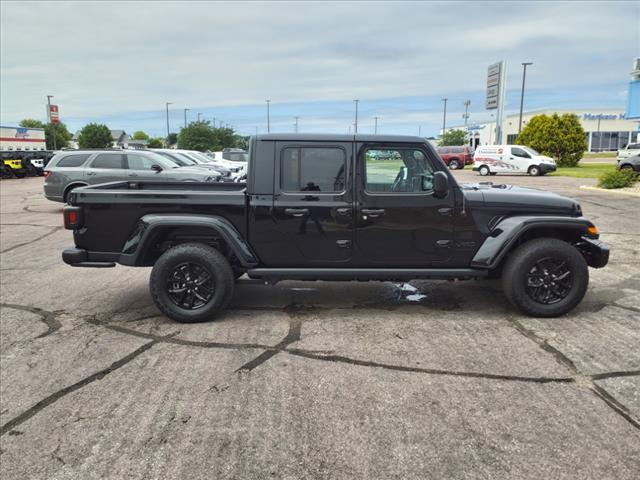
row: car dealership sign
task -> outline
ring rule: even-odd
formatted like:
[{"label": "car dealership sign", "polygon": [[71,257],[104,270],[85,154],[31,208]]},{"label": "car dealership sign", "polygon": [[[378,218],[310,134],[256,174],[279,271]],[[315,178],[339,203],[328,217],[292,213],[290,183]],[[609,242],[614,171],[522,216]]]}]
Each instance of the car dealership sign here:
[{"label": "car dealership sign", "polygon": [[489,66],[488,69],[486,91],[486,109],[497,109],[500,102],[500,94],[503,87],[502,74],[504,66],[503,65],[504,62],[499,62]]}]

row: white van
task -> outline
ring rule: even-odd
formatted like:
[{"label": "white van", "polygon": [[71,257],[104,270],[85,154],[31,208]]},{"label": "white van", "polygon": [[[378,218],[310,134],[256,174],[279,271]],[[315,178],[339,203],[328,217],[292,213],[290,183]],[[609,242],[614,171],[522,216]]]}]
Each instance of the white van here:
[{"label": "white van", "polygon": [[473,171],[478,171],[482,176],[490,175],[494,175],[498,173],[526,173],[533,176],[542,175],[556,170],[556,161],[549,157],[541,155],[537,152],[529,147],[518,145],[486,145],[480,146],[475,150],[474,156]]}]

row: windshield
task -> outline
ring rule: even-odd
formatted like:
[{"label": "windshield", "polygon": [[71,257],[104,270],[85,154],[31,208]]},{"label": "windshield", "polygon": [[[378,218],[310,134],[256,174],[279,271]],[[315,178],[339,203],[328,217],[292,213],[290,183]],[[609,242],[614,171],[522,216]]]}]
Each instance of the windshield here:
[{"label": "windshield", "polygon": [[188,157],[184,156],[177,152],[156,152],[159,154],[168,159],[172,162],[178,166],[187,166],[196,164],[196,162]]},{"label": "windshield", "polygon": [[177,168],[178,165],[171,160],[170,157],[166,157],[162,152],[149,152],[145,155],[151,156],[150,157],[153,161],[159,165],[164,168]]},{"label": "windshield", "polygon": [[243,151],[237,152],[223,152],[222,154],[222,158],[230,161],[247,162],[248,160],[248,153]]},{"label": "windshield", "polygon": [[195,151],[190,151],[189,150],[188,155],[192,158],[198,163],[202,164],[203,163],[211,163],[212,159],[199,152]]},{"label": "windshield", "polygon": [[521,146],[522,150],[523,149],[532,155],[539,156],[540,154],[535,150],[529,147],[525,146]]}]

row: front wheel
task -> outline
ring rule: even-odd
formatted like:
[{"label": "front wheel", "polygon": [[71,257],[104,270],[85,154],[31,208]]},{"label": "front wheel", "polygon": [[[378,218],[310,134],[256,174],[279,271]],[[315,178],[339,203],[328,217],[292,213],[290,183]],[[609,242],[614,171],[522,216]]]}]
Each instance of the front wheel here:
[{"label": "front wheel", "polygon": [[561,240],[550,238],[541,238],[529,241],[521,245],[511,254],[504,267],[502,279],[504,293],[510,302],[527,314],[536,317],[555,317],[568,313],[583,299],[587,289],[589,278],[588,266],[582,254],[571,245]]},{"label": "front wheel", "polygon": [[540,168],[537,166],[534,165],[530,167],[529,166],[528,173],[531,176],[536,176],[540,175]]},{"label": "front wheel", "polygon": [[152,298],[157,307],[170,318],[181,323],[193,323],[209,320],[226,308],[232,297],[234,288],[234,274],[228,261],[218,250],[203,244],[191,243],[176,246],[166,251],[156,262],[151,272],[150,287]]},{"label": "front wheel", "polygon": [[482,176],[486,176],[490,174],[491,173],[489,167],[485,165],[484,165],[479,168],[479,174]]},{"label": "front wheel", "polygon": [[449,169],[454,170],[461,168],[458,161],[454,159],[455,160],[451,160],[448,165]]}]

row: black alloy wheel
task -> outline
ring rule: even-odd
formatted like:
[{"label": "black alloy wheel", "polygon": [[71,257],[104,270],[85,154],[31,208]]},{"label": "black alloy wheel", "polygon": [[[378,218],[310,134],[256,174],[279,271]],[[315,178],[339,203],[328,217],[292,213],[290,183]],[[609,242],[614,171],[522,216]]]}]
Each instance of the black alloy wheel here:
[{"label": "black alloy wheel", "polygon": [[203,307],[209,303],[215,291],[215,282],[213,277],[205,266],[191,262],[186,262],[177,266],[169,276],[167,280],[167,293],[170,300],[179,307],[189,310],[196,310]]},{"label": "black alloy wheel", "polygon": [[545,305],[551,305],[562,301],[571,291],[573,284],[573,274],[566,260],[557,258],[547,257],[537,261],[529,271],[526,277],[526,292],[532,300]]}]

